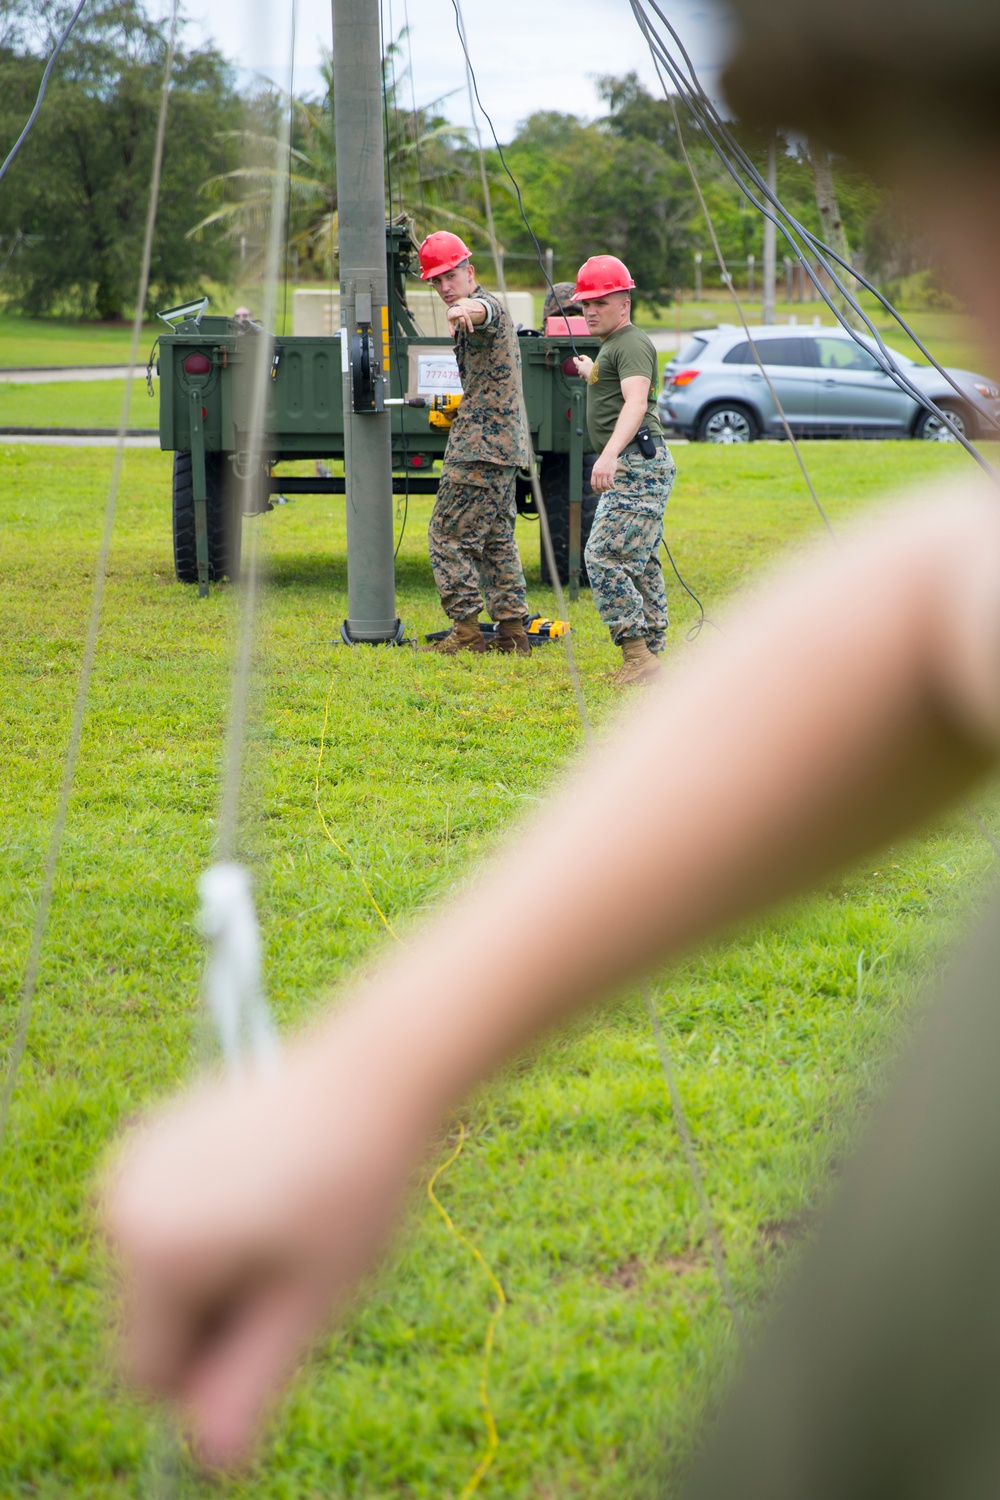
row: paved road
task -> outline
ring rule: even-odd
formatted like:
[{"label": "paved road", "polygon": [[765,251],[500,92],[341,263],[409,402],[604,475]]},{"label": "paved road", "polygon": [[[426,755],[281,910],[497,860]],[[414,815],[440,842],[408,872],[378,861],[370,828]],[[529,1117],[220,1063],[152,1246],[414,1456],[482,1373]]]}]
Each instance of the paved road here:
[{"label": "paved road", "polygon": [[[129,365],[106,366],[102,365],[86,367],[64,367],[0,368],[0,383],[34,384],[73,381],[123,380],[129,373]],[[145,379],[146,365],[132,367],[136,379]]]}]

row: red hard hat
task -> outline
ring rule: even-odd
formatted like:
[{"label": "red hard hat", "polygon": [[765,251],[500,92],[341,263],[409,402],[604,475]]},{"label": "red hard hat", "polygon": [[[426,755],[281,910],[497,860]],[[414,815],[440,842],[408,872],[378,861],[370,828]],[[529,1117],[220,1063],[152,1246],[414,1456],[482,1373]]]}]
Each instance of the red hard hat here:
[{"label": "red hard hat", "polygon": [[627,291],[635,287],[635,283],[624,263],[613,255],[598,255],[589,258],[579,270],[573,297],[575,301],[592,300],[614,292]]},{"label": "red hard hat", "polygon": [[426,280],[445,273],[471,257],[472,253],[460,237],[450,231],[438,231],[429,235],[419,247],[419,258],[421,269],[421,279]]}]

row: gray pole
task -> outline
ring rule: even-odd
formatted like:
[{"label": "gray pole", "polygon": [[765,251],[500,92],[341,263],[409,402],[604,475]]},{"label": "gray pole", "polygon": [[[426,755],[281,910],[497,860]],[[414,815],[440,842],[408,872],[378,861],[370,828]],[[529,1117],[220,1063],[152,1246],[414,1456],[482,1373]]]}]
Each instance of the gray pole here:
[{"label": "gray pole", "polygon": [[[762,324],[771,326],[775,321],[776,279],[776,229],[774,223],[765,217],[763,235],[763,291]],[[768,147],[766,182],[771,192],[776,194],[776,136],[772,135]]]},{"label": "gray pole", "polygon": [[[373,372],[376,388],[381,388],[386,308],[388,304],[379,10],[370,0],[333,0],[333,64],[338,193],[342,347],[350,351],[353,335],[371,335],[374,355]],[[373,643],[395,639],[399,629],[395,606],[393,544],[391,422],[389,411],[353,411],[353,379],[344,359],[344,404],[349,616],[346,626],[350,640]]]}]

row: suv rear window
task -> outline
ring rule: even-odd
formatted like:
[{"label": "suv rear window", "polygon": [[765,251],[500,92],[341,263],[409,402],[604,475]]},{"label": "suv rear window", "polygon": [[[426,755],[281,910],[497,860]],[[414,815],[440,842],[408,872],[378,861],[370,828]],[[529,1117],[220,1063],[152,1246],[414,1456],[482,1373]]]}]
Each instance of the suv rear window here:
[{"label": "suv rear window", "polygon": [[707,340],[697,337],[693,335],[679,351],[675,357],[678,363],[682,365],[687,365],[697,360],[707,344]]},{"label": "suv rear window", "polygon": [[[754,341],[762,363],[766,365],[803,366],[814,367],[817,361],[812,339],[800,337],[766,338]],[[749,341],[743,341],[728,351],[722,362],[730,364],[756,364]]]}]

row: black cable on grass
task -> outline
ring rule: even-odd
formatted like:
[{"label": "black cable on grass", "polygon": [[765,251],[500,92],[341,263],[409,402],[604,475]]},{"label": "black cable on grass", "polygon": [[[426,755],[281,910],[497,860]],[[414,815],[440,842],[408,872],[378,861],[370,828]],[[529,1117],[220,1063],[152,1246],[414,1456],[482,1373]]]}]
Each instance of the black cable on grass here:
[{"label": "black cable on grass", "polygon": [[723,635],[720,627],[708,616],[702,602],[687,582],[681,573],[671,552],[664,533],[661,533],[661,544],[667,556],[677,580],[684,591],[696,605],[699,611],[699,618],[692,627],[686,632],[685,639],[691,641],[697,639],[705,625],[709,625]]},{"label": "black cable on grass", "polygon": [[[405,532],[408,518],[409,494],[408,472],[404,470],[404,483],[405,487],[404,496],[404,509],[400,532],[395,547],[393,556],[395,561],[398,555]],[[404,465],[405,463],[405,450],[404,452]]]},{"label": "black cable on grass", "polygon": [[67,40],[88,0],[79,0],[77,7],[59,39],[45,67],[34,106],[24,127],[0,168],[0,182],[2,180],[26,141],[39,114],[53,68]]},{"label": "black cable on grass", "polygon": [[[893,382],[921,406],[935,415],[991,479],[999,480],[995,470],[949,416],[907,378],[899,368],[874,324],[825,258],[829,254],[844,269],[857,274],[823,242],[804,228],[774,195],[731,133],[704,91],[683,43],[655,0],[630,0],[630,7],[654,59],[662,61],[679,94],[734,182],[756,209],[775,224],[831,312],[859,346],[872,353],[864,337],[847,322],[786,225],[757,199],[740,177],[730,157],[735,156],[742,169],[792,228],[812,246],[820,263],[849,306],[865,324],[881,356],[876,361]],[[648,2],[675,41],[691,75],[688,79],[641,7]],[[923,349],[904,320],[884,297],[875,293],[905,331]],[[968,398],[929,353],[924,351],[936,369],[967,402]],[[719,134],[726,146],[715,137]]]}]

